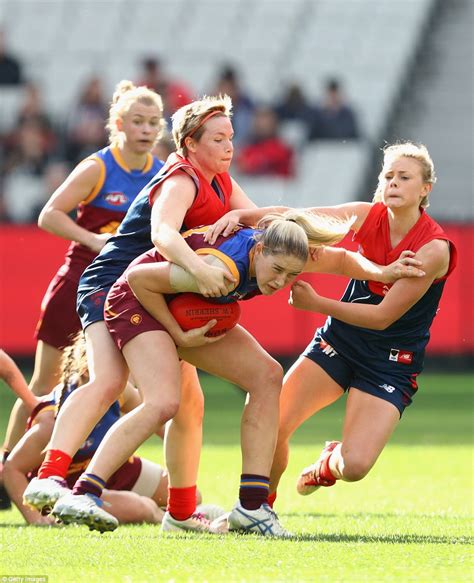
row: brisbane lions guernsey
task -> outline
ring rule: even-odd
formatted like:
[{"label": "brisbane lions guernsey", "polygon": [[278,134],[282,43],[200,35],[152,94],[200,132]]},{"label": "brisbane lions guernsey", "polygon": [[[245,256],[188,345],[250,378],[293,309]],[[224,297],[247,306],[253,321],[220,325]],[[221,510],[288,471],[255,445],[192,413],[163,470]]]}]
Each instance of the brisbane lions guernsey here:
[{"label": "brisbane lions guernsey", "polygon": [[[96,160],[100,166],[100,174],[98,182],[85,200],[81,202],[78,208],[76,221],[78,225],[94,233],[115,233],[131,204],[142,189],[158,171],[162,163],[150,154],[147,155],[146,163],[143,169],[129,169],[123,160],[117,148],[107,147],[92,155],[85,160]],[[95,252],[76,242],[72,242],[66,254],[65,264],[62,269],[62,274],[77,281],[85,268],[95,257]]]},{"label": "brisbane lions guernsey", "polygon": [[[422,246],[435,239],[441,239],[449,242],[450,250],[450,263],[446,275],[434,281],[423,297],[398,320],[384,330],[373,330],[347,324],[336,319],[329,317],[320,332],[325,341],[337,351],[358,354],[360,358],[370,359],[372,355],[388,351],[390,358],[418,370],[422,366],[424,351],[430,337],[429,330],[436,313],[446,279],[455,267],[457,255],[455,247],[439,225],[422,210],[418,221],[396,247],[391,247],[387,208],[381,203],[375,203],[360,229],[353,237],[359,244],[359,251],[370,260],[381,265],[387,265],[397,259],[404,250],[418,251]],[[391,286],[380,282],[351,280],[340,301],[346,302],[378,305]]]},{"label": "brisbane lions guernsey", "polygon": [[[261,293],[258,287],[256,278],[251,276],[254,248],[256,244],[255,234],[260,232],[256,229],[246,228],[237,231],[229,237],[219,236],[214,244],[207,243],[203,238],[208,228],[207,226],[182,233],[186,243],[199,255],[212,255],[218,258],[227,266],[237,283],[236,288],[226,296],[211,298],[210,301],[217,303],[230,303],[251,298]],[[154,248],[141,255],[132,262],[129,267],[145,263],[162,262],[167,260]],[[116,283],[120,286],[128,286],[127,278],[128,268]],[[176,294],[167,294],[171,298]]]},{"label": "brisbane lions guernsey", "polygon": [[[89,435],[74,456],[70,467],[68,471],[68,476],[73,474],[80,473],[86,468],[107,432],[112,426],[121,417],[120,403],[118,400],[113,403],[93,429]],[[33,426],[38,415],[43,411],[54,410],[58,407],[61,396],[62,386],[58,386],[41,401],[35,408],[28,419],[27,426],[27,430]],[[76,383],[72,383],[67,386],[65,399],[67,399],[77,387]]]}]

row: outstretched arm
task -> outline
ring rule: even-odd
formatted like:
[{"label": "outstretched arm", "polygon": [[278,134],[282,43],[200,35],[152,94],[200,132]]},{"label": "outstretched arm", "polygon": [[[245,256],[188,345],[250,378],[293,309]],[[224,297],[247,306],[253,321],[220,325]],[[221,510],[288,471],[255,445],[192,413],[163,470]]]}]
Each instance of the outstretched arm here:
[{"label": "outstretched arm", "polygon": [[417,259],[412,251],[404,251],[397,260],[387,266],[381,266],[372,262],[359,253],[350,251],[343,248],[326,246],[315,249],[310,249],[310,256],[304,270],[309,273],[327,273],[346,276],[354,279],[378,281],[384,283],[392,283],[403,277],[421,277],[426,274],[421,268],[422,262]]},{"label": "outstretched arm", "polygon": [[307,282],[299,281],[293,284],[289,303],[298,309],[317,312],[331,316],[352,325],[378,330],[384,330],[406,313],[426,292],[435,279],[443,276],[447,271],[449,263],[449,252],[447,242],[439,240],[435,240],[426,245],[417,253],[424,265],[425,275],[421,277],[400,279],[394,284],[378,305],[374,305],[342,302],[319,296]]},{"label": "outstretched arm", "polygon": [[11,357],[0,348],[0,377],[24,403],[30,413],[39,401],[38,399],[30,390],[23,375]]}]

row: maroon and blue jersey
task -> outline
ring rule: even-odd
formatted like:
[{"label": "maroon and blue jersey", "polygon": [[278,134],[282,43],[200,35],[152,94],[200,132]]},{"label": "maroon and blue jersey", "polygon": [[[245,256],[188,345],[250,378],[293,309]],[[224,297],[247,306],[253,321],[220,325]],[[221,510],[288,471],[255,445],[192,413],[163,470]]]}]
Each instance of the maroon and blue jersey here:
[{"label": "maroon and blue jersey", "polygon": [[[245,228],[238,230],[228,237],[219,236],[214,244],[207,243],[203,238],[209,227],[207,226],[182,233],[184,238],[189,247],[199,255],[212,255],[218,258],[227,266],[237,283],[236,288],[225,296],[211,298],[214,303],[229,303],[250,298],[260,294],[256,278],[251,275],[251,270],[254,250],[256,243],[255,235],[262,231],[250,228]],[[135,259],[121,277],[117,280],[116,285],[128,287],[127,276],[129,269],[140,264],[167,261],[157,250],[153,248]]]},{"label": "maroon and blue jersey", "polygon": [[[71,465],[68,471],[68,475],[80,473],[86,468],[107,432],[112,426],[121,417],[120,403],[117,399],[110,407],[94,428],[73,457]],[[62,390],[62,385],[58,385],[53,391],[43,398],[41,402],[36,406],[28,420],[27,426],[27,430],[33,426],[38,415],[41,411],[48,410],[56,410],[60,401]],[[66,389],[66,395],[62,398],[66,400],[77,387],[76,383],[70,383]]]},{"label": "maroon and blue jersey", "polygon": [[[128,168],[117,148],[107,147],[85,159],[98,161],[100,168],[100,174],[98,182],[85,200],[80,203],[78,207],[76,221],[78,225],[94,233],[115,233],[137,195],[157,172],[161,166],[161,162],[149,153],[143,169],[132,169]],[[73,240],[66,254],[65,263],[61,269],[61,275],[78,281],[80,276],[96,255],[95,252]]]}]

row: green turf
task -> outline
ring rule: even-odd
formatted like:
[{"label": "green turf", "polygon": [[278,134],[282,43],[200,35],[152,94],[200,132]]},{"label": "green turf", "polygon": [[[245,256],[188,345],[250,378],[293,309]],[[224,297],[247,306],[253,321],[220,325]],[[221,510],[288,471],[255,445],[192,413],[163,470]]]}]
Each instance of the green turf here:
[{"label": "green turf", "polygon": [[[340,483],[305,499],[294,492],[294,482],[299,470],[317,455],[325,439],[338,439],[340,433],[344,402],[337,403],[307,423],[294,437],[290,466],[282,481],[276,507],[285,526],[299,536],[291,541],[267,540],[252,536],[162,535],[156,526],[121,527],[114,533],[101,535],[80,527],[54,528],[25,527],[17,510],[0,512],[0,582],[2,576],[45,575],[51,581],[159,581],[227,582],[292,581],[448,581],[473,581],[471,543],[472,532],[472,375],[425,375],[420,378],[420,391],[389,444],[369,476],[361,482],[353,484]],[[239,418],[243,397],[240,391],[208,377],[202,377],[206,395],[205,441],[199,483],[206,499],[230,508],[236,498],[240,465]],[[141,450],[142,454],[162,463],[162,450],[158,439],[151,439]],[[0,387],[2,410],[0,426],[4,426],[9,400],[5,387]]]}]

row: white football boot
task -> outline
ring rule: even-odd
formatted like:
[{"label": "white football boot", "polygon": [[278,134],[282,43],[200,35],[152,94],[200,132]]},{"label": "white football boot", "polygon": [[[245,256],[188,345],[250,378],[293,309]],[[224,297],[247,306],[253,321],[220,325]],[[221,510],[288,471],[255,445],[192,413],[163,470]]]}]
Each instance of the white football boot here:
[{"label": "white football boot", "polygon": [[102,502],[99,498],[90,494],[80,495],[74,495],[71,492],[57,501],[52,510],[52,515],[63,523],[68,524],[74,523],[87,525],[90,530],[97,530],[102,532],[115,530],[119,524],[118,520],[112,515],[101,508]]},{"label": "white football boot", "polygon": [[217,505],[213,504],[201,504],[196,507],[196,512],[203,515],[205,518],[211,522],[221,516],[225,514],[225,510],[221,507]]},{"label": "white football boot", "polygon": [[204,532],[202,533],[210,532],[210,521],[202,514],[197,511],[187,519],[183,520],[178,520],[172,517],[170,513],[166,511],[162,521],[161,528],[162,532],[180,532],[187,531]]},{"label": "white football boot", "polygon": [[28,506],[34,508],[40,512],[54,506],[58,499],[70,493],[70,491],[67,487],[65,480],[58,477],[50,477],[43,479],[35,477],[30,481],[23,494],[23,503]]},{"label": "white football boot", "polygon": [[[279,538],[291,538],[293,535],[284,529],[280,523],[277,515],[269,505],[265,503],[255,510],[250,510],[243,508],[239,501],[231,511],[227,518],[229,531],[235,531],[247,533],[253,533],[264,536]],[[212,527],[217,527],[217,524],[213,524]]]}]

